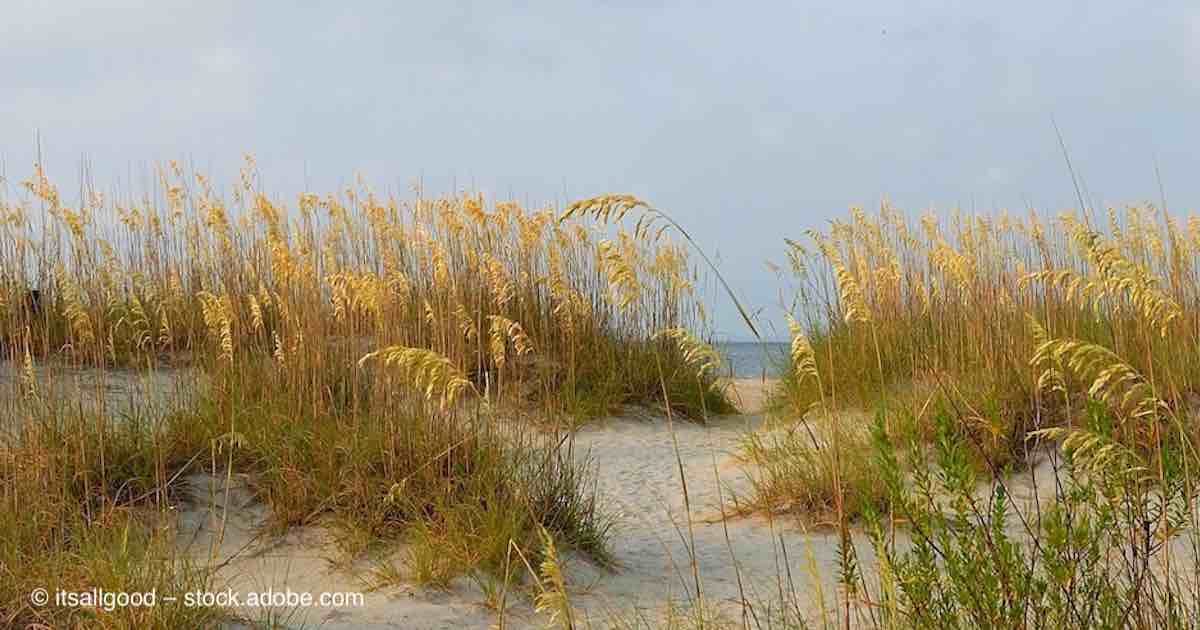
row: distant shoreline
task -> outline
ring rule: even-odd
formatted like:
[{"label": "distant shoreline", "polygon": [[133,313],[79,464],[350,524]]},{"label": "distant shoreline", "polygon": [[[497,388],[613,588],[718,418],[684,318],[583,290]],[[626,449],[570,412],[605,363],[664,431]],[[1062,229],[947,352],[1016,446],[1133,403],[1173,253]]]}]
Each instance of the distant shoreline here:
[{"label": "distant shoreline", "polygon": [[782,342],[716,342],[713,347],[721,354],[726,364],[722,370],[722,375],[730,375],[736,378],[748,378],[777,377],[779,370],[779,359],[786,355],[787,344]]}]

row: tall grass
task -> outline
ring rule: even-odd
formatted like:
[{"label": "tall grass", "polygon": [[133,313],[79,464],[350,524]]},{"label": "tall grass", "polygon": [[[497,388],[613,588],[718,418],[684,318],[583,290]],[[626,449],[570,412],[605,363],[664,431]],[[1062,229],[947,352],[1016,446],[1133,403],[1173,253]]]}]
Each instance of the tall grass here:
[{"label": "tall grass", "polygon": [[[37,357],[64,353],[80,363],[140,366],[191,355],[231,365],[243,356],[275,357],[292,385],[301,385],[323,370],[345,370],[350,386],[365,378],[351,369],[366,350],[387,346],[422,348],[444,356],[492,401],[506,396],[551,402],[569,413],[599,414],[625,403],[651,402],[659,394],[651,357],[675,353],[674,344],[653,338],[663,328],[704,326],[685,249],[667,242],[654,242],[623,232],[603,232],[577,221],[561,221],[551,208],[529,212],[512,203],[492,204],[475,195],[405,201],[379,197],[363,184],[325,196],[302,194],[291,209],[259,190],[252,160],[248,161],[228,200],[206,179],[173,166],[159,171],[155,186],[138,197],[116,200],[85,190],[78,205],[68,206],[40,168],[0,210],[0,298],[6,306],[0,341],[12,354],[26,347]],[[325,392],[323,404],[360,402],[353,391]],[[29,308],[29,288],[39,288],[38,308]]]},{"label": "tall grass", "polygon": [[[1173,406],[1185,405],[1200,385],[1200,357],[1195,350],[1200,321],[1200,292],[1196,262],[1200,249],[1200,217],[1181,221],[1153,208],[1131,207],[1122,212],[1110,211],[1105,223],[1092,216],[1066,213],[1050,221],[1033,212],[1026,217],[953,215],[947,222],[928,214],[915,226],[903,214],[885,205],[876,217],[857,209],[849,222],[835,221],[828,234],[810,232],[806,242],[789,241],[797,292],[793,308],[804,335],[811,341],[823,391],[833,405],[874,407],[883,399],[917,410],[932,397],[948,396],[976,411],[972,432],[995,459],[1023,451],[1026,434],[1046,419],[1033,417],[1034,401],[1042,398],[1041,367],[1030,363],[1039,344],[1039,327],[1049,337],[1074,339],[1106,347],[1152,381],[1156,392]],[[817,399],[816,382],[789,370],[773,399],[778,412],[800,413]],[[929,423],[911,429],[933,434]],[[985,420],[994,411],[996,424]]]},{"label": "tall grass", "polygon": [[102,416],[81,409],[75,400],[54,400],[48,391],[34,384],[22,396],[4,384],[5,399],[0,437],[0,526],[6,531],[0,544],[0,625],[7,627],[50,627],[169,628],[209,626],[224,616],[221,611],[164,601],[153,607],[119,607],[112,610],[35,605],[30,598],[35,588],[80,592],[98,588],[111,593],[156,591],[160,596],[212,589],[209,572],[175,548],[171,507],[182,498],[170,471],[187,463],[178,444],[162,435],[162,426],[140,406],[123,412],[119,418]]},{"label": "tall grass", "polygon": [[[38,506],[36,524],[19,526],[0,554],[0,610],[10,611],[5,623],[72,623],[80,612],[29,606],[28,591],[46,581],[63,588],[115,584],[133,575],[205,583],[213,577],[174,553],[169,530],[188,472],[246,473],[275,530],[319,524],[336,528],[345,551],[359,555],[386,541],[410,542],[406,567],[380,567],[380,575],[402,574],[437,585],[463,574],[513,574],[513,546],[535,565],[553,544],[539,538],[541,532],[601,563],[607,562],[609,522],[566,428],[626,405],[669,405],[697,419],[732,407],[711,373],[695,368],[696,357],[664,330],[702,332],[706,325],[694,291],[695,272],[683,247],[644,235],[469,194],[404,201],[377,196],[364,183],[326,195],[302,194],[291,207],[263,191],[249,158],[233,191],[224,195],[206,178],[171,164],[156,171],[152,186],[136,195],[106,196],[84,185],[77,201],[69,203],[40,167],[0,199],[0,348],[14,377],[7,383],[0,457],[0,523],[20,524],[31,504]],[[181,364],[195,369],[200,389],[168,411],[126,413],[111,405],[84,406],[55,384],[88,369],[102,394],[108,373],[151,373]],[[98,563],[102,553],[120,556],[125,578],[70,571],[69,558]],[[189,625],[162,617],[131,617],[125,625]],[[36,557],[62,560],[38,571]],[[141,540],[135,556],[124,541]]]},{"label": "tall grass", "polygon": [[[858,210],[825,233],[810,231],[806,243],[788,241],[797,285],[792,357],[770,403],[787,430],[772,441],[756,435],[745,450],[757,464],[756,506],[804,513],[832,507],[841,536],[838,573],[841,606],[822,623],[847,627],[1193,627],[1200,608],[1192,578],[1200,567],[1196,541],[1196,390],[1200,382],[1198,367],[1200,218],[1180,219],[1150,207],[1109,211],[1105,222],[1090,214],[1066,213],[1054,219],[952,215],[947,228],[932,214],[915,225],[886,205],[876,217]],[[847,534],[853,519],[874,542],[874,578],[867,578]],[[1013,498],[1014,474],[1048,456],[1053,470],[1026,471],[1042,494],[1029,503]],[[876,422],[865,423],[855,407],[876,411]]]}]

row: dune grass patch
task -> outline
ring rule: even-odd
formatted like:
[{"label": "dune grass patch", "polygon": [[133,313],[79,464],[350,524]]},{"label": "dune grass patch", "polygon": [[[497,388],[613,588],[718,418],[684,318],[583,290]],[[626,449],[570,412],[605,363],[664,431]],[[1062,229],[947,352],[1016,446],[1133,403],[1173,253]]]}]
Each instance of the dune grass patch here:
[{"label": "dune grass patch", "polygon": [[[1195,502],[1197,349],[1198,302],[1196,217],[1186,221],[1147,206],[1108,212],[1107,222],[1090,213],[1066,213],[1056,218],[953,215],[947,228],[931,214],[914,227],[903,214],[886,206],[875,217],[858,210],[825,233],[810,231],[806,242],[788,241],[798,291],[791,309],[792,351],[782,378],[769,398],[777,441],[754,435],[745,450],[761,468],[755,498],[760,509],[791,509],[800,514],[833,510],[840,540],[836,574],[842,589],[835,606],[822,610],[824,624],[876,627],[1188,627],[1200,608],[1187,578],[1197,567]],[[1046,455],[1055,463],[1041,500],[1014,499],[1013,474]],[[850,541],[852,520],[873,540],[870,579]],[[815,440],[812,425],[830,435],[856,438]],[[878,410],[873,421],[864,421],[856,409]]]},{"label": "dune grass patch", "polygon": [[[211,568],[176,555],[170,530],[173,512],[186,497],[182,479],[192,472],[244,475],[258,500],[270,508],[267,526],[273,534],[304,526],[330,527],[352,557],[392,544],[408,548],[405,566],[379,568],[379,573],[441,586],[458,576],[521,578],[513,553],[535,566],[557,544],[607,564],[611,518],[597,499],[586,459],[574,453],[571,429],[629,405],[663,407],[697,420],[734,408],[712,372],[700,369],[676,330],[699,339],[708,327],[695,291],[696,271],[684,246],[547,208],[532,210],[470,194],[402,199],[378,195],[363,183],[324,195],[304,193],[288,204],[262,189],[252,159],[229,191],[172,162],[155,171],[146,189],[108,196],[86,184],[71,202],[41,169],[0,196],[0,352],[3,356],[6,422],[0,434],[1,523],[22,524],[0,554],[0,610],[11,611],[6,623],[74,624],[84,612],[52,607],[34,611],[27,602],[29,590],[47,579],[62,587],[159,585],[172,589],[208,584]],[[198,391],[170,409],[130,411],[105,401],[114,371],[147,375],[180,365],[193,368]],[[116,627],[206,626],[229,611],[166,609],[115,618]],[[54,383],[86,373],[100,403],[84,405]]]}]

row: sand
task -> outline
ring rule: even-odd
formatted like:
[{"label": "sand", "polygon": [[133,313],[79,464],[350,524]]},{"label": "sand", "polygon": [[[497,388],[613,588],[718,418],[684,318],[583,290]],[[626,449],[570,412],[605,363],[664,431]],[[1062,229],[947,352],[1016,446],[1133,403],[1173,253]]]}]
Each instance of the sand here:
[{"label": "sand", "polygon": [[234,609],[251,622],[274,621],[277,627],[366,628],[425,628],[490,627],[495,616],[479,605],[483,594],[470,589],[467,582],[448,591],[404,587],[373,590],[369,582],[372,566],[366,562],[345,567],[346,561],[329,532],[319,527],[295,528],[281,538],[263,533],[267,510],[253,498],[240,474],[228,480],[197,474],[189,478],[195,504],[179,512],[178,531],[180,550],[202,565],[217,567],[213,589],[218,592],[229,590],[244,598],[253,593],[292,591],[296,593],[362,593],[364,605],[343,607],[287,606],[276,608],[243,607]]},{"label": "sand", "polygon": [[202,385],[204,378],[199,370],[185,367],[162,367],[151,371],[125,368],[111,368],[102,370],[91,367],[76,367],[61,363],[38,363],[33,367],[37,388],[32,398],[24,391],[23,366],[11,361],[0,361],[0,396],[7,397],[16,404],[9,418],[0,418],[0,430],[7,426],[7,420],[17,420],[25,415],[21,405],[32,404],[38,408],[41,400],[70,401],[66,408],[74,412],[86,414],[103,413],[111,417],[134,415],[149,419],[156,418],[170,410],[183,407]]},{"label": "sand", "polygon": [[[619,518],[611,543],[616,565],[601,568],[568,551],[564,555],[571,602],[580,625],[603,628],[619,622],[625,627],[656,627],[673,608],[677,614],[699,600],[710,619],[714,614],[737,624],[749,601],[761,617],[763,604],[777,600],[781,589],[789,589],[788,599],[814,621],[836,596],[837,535],[829,529],[808,529],[791,516],[721,516],[752,490],[737,448],[748,431],[769,430],[759,412],[767,383],[748,379],[732,383],[746,413],[714,418],[706,425],[636,411],[590,424],[577,431],[575,454],[593,468],[603,504]],[[290,589],[297,592],[362,592],[363,606],[338,608],[240,609],[252,622],[273,619],[286,627],[359,628],[493,628],[498,614],[485,606],[485,595],[475,583],[463,577],[442,590],[395,584],[372,590],[370,561],[346,562],[328,532],[317,527],[295,529],[282,539],[258,536],[267,514],[253,499],[242,478],[235,476],[229,486],[228,519],[220,532],[225,503],[225,481],[198,474],[191,478],[196,501],[179,515],[181,545],[194,559],[218,565],[217,586],[240,592]],[[1054,487],[1050,456],[1045,453],[1030,469],[1006,482],[1018,504],[1053,501]],[[504,625],[510,628],[545,627],[547,616],[536,614],[528,597],[511,598]],[[871,574],[873,553],[863,533],[853,533],[861,568]],[[403,568],[403,548],[396,548],[388,560]],[[1019,532],[1023,526],[1013,514],[1010,528]],[[686,479],[689,512],[685,503],[682,479]],[[898,545],[906,545],[904,534],[898,531]],[[980,484],[980,495],[989,492],[987,484]],[[791,586],[779,579],[789,574]],[[697,600],[696,576],[701,584]]]},{"label": "sand", "polygon": [[[636,411],[583,426],[575,437],[575,454],[594,470],[602,503],[619,518],[611,542],[615,565],[601,568],[566,550],[564,557],[571,602],[582,624],[605,628],[617,620],[642,627],[657,624],[670,609],[688,608],[697,598],[696,576],[705,611],[737,622],[747,600],[759,605],[777,597],[786,553],[793,580],[791,599],[812,617],[835,595],[836,536],[829,530],[807,531],[792,517],[736,516],[720,518],[752,490],[737,448],[748,431],[766,430],[760,410],[768,383],[746,378],[731,383],[745,413],[711,419],[707,425]],[[215,587],[243,596],[269,590],[302,593],[362,593],[362,606],[241,607],[236,610],[251,622],[272,622],[276,627],[369,628],[492,628],[499,622],[480,588],[468,578],[457,579],[448,589],[430,589],[393,581],[381,588],[373,578],[374,565],[367,559],[346,559],[327,530],[320,527],[295,528],[282,538],[264,534],[268,510],[255,500],[242,474],[226,479],[199,473],[188,478],[192,500],[179,507],[176,525],[181,554],[204,566],[215,567]],[[71,387],[89,404],[120,408],[136,401],[179,401],[180,384],[195,381],[190,370],[158,373],[149,378],[126,371],[65,371],[55,369],[56,387]],[[1034,468],[1008,481],[1014,497],[1022,501],[1053,499],[1054,493],[1049,457],[1042,457]],[[547,617],[535,613],[528,597],[511,598],[504,625],[511,628],[544,627]],[[0,385],[13,389],[19,376],[13,365],[0,365]],[[388,551],[384,559],[403,569],[403,546]],[[873,556],[859,533],[854,538],[864,563]],[[817,566],[821,578],[811,578],[810,566]],[[684,479],[690,511],[684,500]]]},{"label": "sand", "polygon": [[[565,556],[571,601],[581,619],[603,628],[615,619],[657,621],[671,605],[684,606],[695,599],[694,569],[699,575],[705,608],[736,621],[743,593],[750,600],[769,599],[777,588],[783,538],[794,570],[810,549],[819,566],[828,567],[834,556],[835,537],[827,531],[806,535],[792,518],[771,522],[761,517],[720,518],[722,498],[728,507],[735,495],[747,495],[751,487],[735,454],[742,435],[762,424],[758,411],[764,385],[756,379],[735,382],[747,414],[714,418],[708,425],[637,414],[603,420],[581,428],[576,437],[576,454],[595,470],[602,502],[620,518],[612,540],[615,567],[599,567],[568,552]],[[363,578],[370,575],[371,565],[364,561],[348,567],[327,532],[317,527],[296,529],[279,541],[257,536],[266,515],[263,507],[254,503],[243,479],[235,477],[230,487],[229,514],[223,533],[219,531],[224,511],[224,480],[193,476],[195,504],[180,513],[180,542],[194,558],[222,566],[217,572],[218,584],[240,592],[292,589],[297,592],[363,591],[365,606],[334,609],[309,608],[282,611],[285,625],[331,628],[492,628],[497,622],[496,612],[486,608],[484,595],[470,579],[459,579],[446,591],[398,585],[369,590]],[[547,618],[535,614],[528,599],[511,604],[505,620],[508,628],[543,627]],[[818,603],[805,575],[795,575],[801,599]],[[250,620],[264,620],[269,610],[241,609]],[[690,528],[682,490],[681,465],[691,507]],[[826,597],[832,593],[832,583],[826,583]]]},{"label": "sand", "polygon": [[[564,559],[571,602],[580,626],[656,627],[669,610],[688,610],[698,599],[709,617],[716,614],[736,623],[749,601],[761,619],[763,604],[777,599],[781,588],[791,590],[787,598],[814,620],[835,596],[837,535],[827,529],[807,530],[794,516],[723,516],[753,490],[737,449],[748,432],[781,430],[765,425],[760,406],[769,383],[747,378],[731,382],[744,414],[714,418],[704,425],[636,410],[583,426],[575,436],[575,454],[594,471],[602,504],[618,518],[611,542],[615,565],[601,568],[566,549]],[[188,477],[191,499],[177,509],[176,528],[180,553],[200,565],[215,568],[215,588],[247,597],[252,593],[274,592],[362,594],[362,605],[330,606],[237,607],[247,621],[280,627],[365,628],[492,628],[499,622],[496,611],[487,608],[484,592],[470,579],[460,578],[445,589],[422,588],[396,579],[379,586],[371,559],[344,557],[330,531],[319,527],[295,528],[282,538],[264,534],[268,510],[256,501],[243,474],[226,479],[198,473]],[[186,369],[164,370],[148,376],[126,370],[38,368],[39,386],[56,397],[72,392],[84,408],[153,412],[186,402],[197,373]],[[1006,481],[1011,497],[1032,517],[1036,501],[1044,505],[1055,501],[1054,451],[1037,454],[1033,466]],[[511,596],[504,626],[515,629],[546,626],[547,618],[534,612],[529,596]],[[0,391],[16,394],[21,374],[13,364],[0,364]],[[870,575],[873,555],[861,531],[853,536],[862,568]],[[405,548],[388,549],[382,559],[403,570]],[[1010,512],[1010,530],[1017,534],[1027,525]],[[1172,541],[1181,557],[1191,557],[1184,540]],[[977,492],[982,497],[991,491],[983,479]],[[791,584],[779,581],[790,572]],[[897,544],[906,545],[902,531]]]}]

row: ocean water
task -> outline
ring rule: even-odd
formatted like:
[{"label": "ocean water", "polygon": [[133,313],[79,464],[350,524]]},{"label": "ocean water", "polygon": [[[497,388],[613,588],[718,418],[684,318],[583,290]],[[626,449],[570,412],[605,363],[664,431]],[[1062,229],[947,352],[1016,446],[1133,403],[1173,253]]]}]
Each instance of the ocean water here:
[{"label": "ocean water", "polygon": [[771,342],[766,343],[750,342],[724,342],[714,344],[714,348],[721,354],[725,363],[722,370],[722,375],[741,378],[764,377],[770,378],[778,375],[780,363],[787,356],[788,344]]}]

